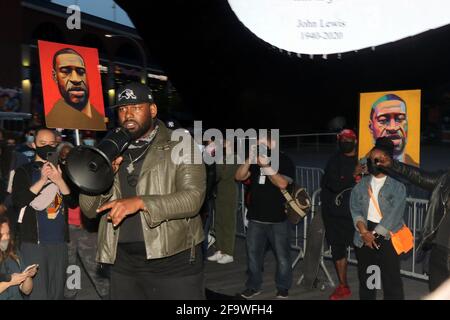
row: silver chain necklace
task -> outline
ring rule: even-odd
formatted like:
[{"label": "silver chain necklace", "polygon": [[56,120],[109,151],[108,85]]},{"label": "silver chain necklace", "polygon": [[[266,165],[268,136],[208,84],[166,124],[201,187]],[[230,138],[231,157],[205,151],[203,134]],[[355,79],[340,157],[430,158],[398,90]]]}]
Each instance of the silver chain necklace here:
[{"label": "silver chain necklace", "polygon": [[134,171],[135,170],[134,163],[144,156],[151,145],[151,143],[149,143],[149,145],[145,148],[144,152],[135,159],[133,160],[131,156],[131,153],[129,153],[130,160],[130,164],[126,167],[128,174],[132,174]]}]

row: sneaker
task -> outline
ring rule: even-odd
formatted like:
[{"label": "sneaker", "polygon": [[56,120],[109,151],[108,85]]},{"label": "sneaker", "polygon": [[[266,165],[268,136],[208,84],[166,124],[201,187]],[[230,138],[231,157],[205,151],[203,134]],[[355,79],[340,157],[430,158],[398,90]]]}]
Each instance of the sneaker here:
[{"label": "sneaker", "polygon": [[329,299],[332,300],[339,300],[347,298],[351,296],[351,291],[349,287],[347,286],[341,285],[340,284],[330,296]]},{"label": "sneaker", "polygon": [[221,264],[225,264],[232,263],[234,260],[233,256],[227,254],[223,254],[221,258],[218,261],[217,259],[217,263]]},{"label": "sneaker", "polygon": [[262,291],[251,289],[246,289],[241,293],[241,297],[245,298],[246,299],[250,299],[260,294],[261,292]]},{"label": "sneaker", "polygon": [[277,290],[276,298],[284,299],[288,298],[288,290],[284,289],[279,290],[281,289]]},{"label": "sneaker", "polygon": [[208,257],[207,260],[210,261],[217,261],[222,258],[223,254],[222,255],[221,251],[216,251],[213,255]]},{"label": "sneaker", "polygon": [[208,249],[214,244],[216,240],[215,237],[210,234],[208,234],[208,247],[207,247]]}]

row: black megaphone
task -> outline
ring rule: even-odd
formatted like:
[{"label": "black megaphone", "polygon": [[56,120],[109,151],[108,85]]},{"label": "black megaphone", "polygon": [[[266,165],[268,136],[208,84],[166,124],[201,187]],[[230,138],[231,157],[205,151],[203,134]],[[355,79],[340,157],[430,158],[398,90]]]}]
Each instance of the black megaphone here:
[{"label": "black megaphone", "polygon": [[132,139],[130,133],[124,128],[118,127],[106,136],[96,147],[88,146],[77,146],[71,150],[66,159],[65,171],[70,180],[79,188],[86,193],[94,195],[103,193],[111,187],[114,179],[114,174],[112,166],[112,161],[118,157],[129,145]]}]

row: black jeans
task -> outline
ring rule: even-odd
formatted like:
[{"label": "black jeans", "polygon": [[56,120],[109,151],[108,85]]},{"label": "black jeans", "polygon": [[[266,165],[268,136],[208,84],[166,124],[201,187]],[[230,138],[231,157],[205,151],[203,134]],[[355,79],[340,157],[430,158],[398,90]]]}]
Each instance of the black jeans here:
[{"label": "black jeans", "polygon": [[[150,265],[152,261],[146,260],[144,245],[125,245],[119,244],[115,264],[111,267],[110,290],[110,298],[113,300],[200,300],[205,299],[204,277],[203,268],[198,269],[198,265],[191,268],[195,268],[195,273],[186,272],[186,267],[180,275],[176,270],[170,274],[162,274]],[[196,263],[204,264],[200,246],[197,247]],[[162,257],[159,261],[154,261],[153,264],[162,262],[161,259],[168,259]],[[172,270],[176,269],[180,266],[173,265]]]},{"label": "black jeans", "polygon": [[429,285],[430,291],[434,291],[436,289],[446,280],[450,277],[450,249],[443,246],[437,245],[433,245],[431,250],[430,261],[430,274]]},{"label": "black jeans", "polygon": [[[374,284],[376,281],[381,280],[385,300],[404,300],[404,294],[402,281],[400,273],[400,262],[399,257],[392,245],[391,240],[377,240],[380,245],[379,249],[372,249],[364,245],[360,248],[355,249],[357,259],[358,259],[359,293],[361,300],[375,300],[377,292],[375,287],[374,289],[369,288],[369,284]],[[379,268],[380,272],[380,279],[375,279],[378,276],[373,272]],[[373,230],[376,225],[369,222],[368,227],[369,230]],[[381,237],[380,239],[385,239]]]}]

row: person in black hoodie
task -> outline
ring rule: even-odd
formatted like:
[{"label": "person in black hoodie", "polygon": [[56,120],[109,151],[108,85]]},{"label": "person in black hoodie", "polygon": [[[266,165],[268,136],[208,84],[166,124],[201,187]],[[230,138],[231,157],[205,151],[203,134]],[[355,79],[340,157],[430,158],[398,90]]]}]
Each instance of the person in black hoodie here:
[{"label": "person in black hoodie", "polygon": [[339,280],[339,285],[329,298],[332,300],[339,300],[351,296],[351,291],[347,282],[347,248],[352,245],[353,237],[355,231],[349,205],[351,190],[355,184],[357,176],[361,173],[362,169],[358,163],[356,150],[357,142],[356,134],[352,130],[344,129],[338,134],[339,152],[331,157],[328,161],[321,183],[322,214],[326,233],[325,233],[328,244],[331,246],[332,257],[335,265]]},{"label": "person in black hoodie", "polygon": [[69,239],[68,228],[68,207],[73,208],[77,206],[77,197],[71,193],[70,189],[64,181],[60,167],[47,161],[48,154],[56,151],[56,137],[54,131],[45,128],[36,131],[36,139],[33,145],[36,150],[35,161],[17,168],[13,181],[12,194],[12,199],[15,209],[12,213],[11,221],[17,223],[18,236],[21,243],[20,248],[25,264],[36,263],[40,265],[40,271],[34,280],[34,290],[30,296],[31,300],[63,299],[66,273],[68,261],[67,244]]}]

